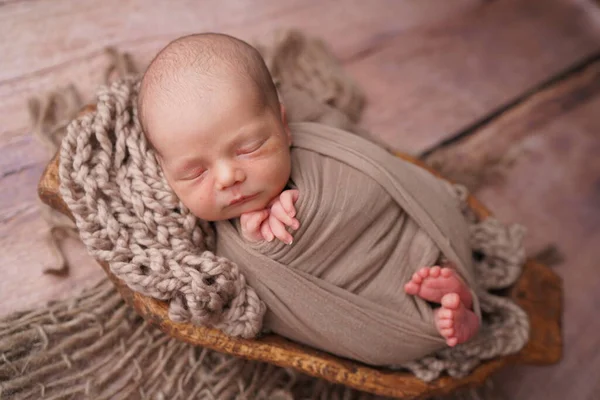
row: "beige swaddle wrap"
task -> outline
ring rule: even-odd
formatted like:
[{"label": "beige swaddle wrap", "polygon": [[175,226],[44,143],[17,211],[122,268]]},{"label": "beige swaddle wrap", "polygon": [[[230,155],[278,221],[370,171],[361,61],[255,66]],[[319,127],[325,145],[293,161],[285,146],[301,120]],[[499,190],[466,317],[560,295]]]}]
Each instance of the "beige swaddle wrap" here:
[{"label": "beige swaddle wrap", "polygon": [[[445,346],[445,342],[436,329],[431,305],[419,298],[405,294],[403,286],[419,267],[435,265],[441,254],[455,264],[461,276],[473,287],[473,270],[468,228],[456,198],[451,193],[448,185],[421,168],[399,159],[371,142],[345,131],[315,123],[290,124],[293,139],[291,180],[301,193],[295,207],[301,227],[294,235],[294,243],[290,246],[279,241],[255,243],[246,242],[239,233],[239,220],[217,222],[217,254],[235,262],[267,307],[264,328],[294,340],[335,354],[375,365],[399,365],[419,358]],[[475,297],[475,309],[479,314],[479,305]]]}]

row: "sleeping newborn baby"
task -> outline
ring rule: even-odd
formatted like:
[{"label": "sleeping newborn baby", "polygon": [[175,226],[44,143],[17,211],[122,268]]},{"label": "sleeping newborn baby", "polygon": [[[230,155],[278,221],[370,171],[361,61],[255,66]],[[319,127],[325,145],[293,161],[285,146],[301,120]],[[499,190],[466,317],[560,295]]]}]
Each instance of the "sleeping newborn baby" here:
[{"label": "sleeping newborn baby", "polygon": [[276,88],[260,54],[247,43],[223,34],[198,34],[177,39],[157,54],[145,73],[140,86],[138,105],[140,122],[167,181],[182,203],[198,218],[215,222],[218,254],[235,262],[268,308],[263,327],[291,339],[342,356],[377,365],[394,365],[413,360],[444,347],[466,342],[477,333],[480,321],[477,298],[472,290],[471,255],[464,220],[445,185],[425,171],[394,156],[374,144],[348,132],[315,123],[287,123],[285,108],[279,101]]}]

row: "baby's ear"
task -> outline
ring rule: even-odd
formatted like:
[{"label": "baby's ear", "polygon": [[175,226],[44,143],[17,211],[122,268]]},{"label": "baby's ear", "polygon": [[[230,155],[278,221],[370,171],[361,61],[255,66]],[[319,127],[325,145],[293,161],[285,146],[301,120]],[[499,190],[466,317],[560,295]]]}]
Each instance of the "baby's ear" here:
[{"label": "baby's ear", "polygon": [[287,119],[285,107],[282,102],[281,104],[280,102],[280,106],[281,120],[285,131],[286,137],[287,135],[288,146],[291,146],[292,142],[292,138]]}]

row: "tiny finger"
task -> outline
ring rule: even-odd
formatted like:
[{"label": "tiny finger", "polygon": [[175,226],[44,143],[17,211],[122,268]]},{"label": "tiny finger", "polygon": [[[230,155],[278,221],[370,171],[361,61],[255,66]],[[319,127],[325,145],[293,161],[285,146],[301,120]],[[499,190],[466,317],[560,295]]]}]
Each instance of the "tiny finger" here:
[{"label": "tiny finger", "polygon": [[272,232],[274,236],[283,242],[287,244],[292,244],[293,240],[292,236],[288,233],[284,226],[282,222],[272,215],[271,215],[269,219],[269,224]]},{"label": "tiny finger", "polygon": [[299,190],[287,190],[282,193],[280,197],[283,208],[291,217],[295,217],[296,211],[295,206],[294,206],[299,196]]},{"label": "tiny finger", "polygon": [[267,241],[267,242],[271,242],[274,238],[274,236],[271,230],[270,225],[268,217],[265,221],[263,221],[260,228],[263,239]]},{"label": "tiny finger", "polygon": [[274,204],[271,208],[271,215],[278,219],[282,223],[293,228],[294,229],[298,229],[300,223],[296,219],[290,216],[283,208],[281,202],[279,202]]},{"label": "tiny finger", "polygon": [[267,210],[264,210],[257,212],[253,215],[252,216],[250,221],[249,222],[249,226],[254,230],[258,232],[263,221],[267,219],[269,215],[269,211]]},{"label": "tiny finger", "polygon": [[253,241],[259,241],[267,238],[261,233],[261,228],[265,221],[268,220],[269,212],[268,210],[263,210],[258,212],[252,213],[247,218],[244,224],[241,220],[242,226],[242,232],[245,233],[245,237]]}]

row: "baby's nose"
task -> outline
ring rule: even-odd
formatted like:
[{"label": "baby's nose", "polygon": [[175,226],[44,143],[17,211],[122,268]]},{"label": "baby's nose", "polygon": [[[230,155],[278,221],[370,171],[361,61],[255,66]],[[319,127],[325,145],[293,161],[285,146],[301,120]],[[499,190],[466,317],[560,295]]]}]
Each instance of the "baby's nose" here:
[{"label": "baby's nose", "polygon": [[223,190],[245,180],[245,175],[242,169],[231,163],[220,163],[217,167],[216,185],[218,190]]}]

